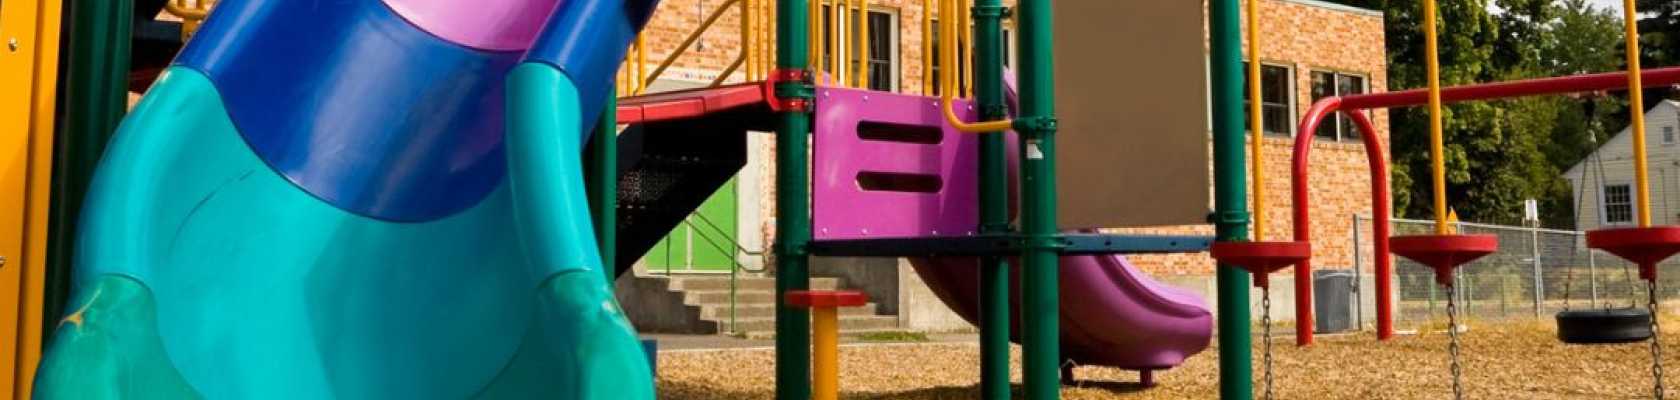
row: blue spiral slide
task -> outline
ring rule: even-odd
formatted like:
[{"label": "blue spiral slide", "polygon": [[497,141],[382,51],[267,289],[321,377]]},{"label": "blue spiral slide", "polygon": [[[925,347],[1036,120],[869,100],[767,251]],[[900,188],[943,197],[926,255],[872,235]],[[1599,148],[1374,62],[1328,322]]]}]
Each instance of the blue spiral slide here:
[{"label": "blue spiral slide", "polygon": [[[610,293],[593,237],[582,187],[580,147],[605,104],[623,49],[649,17],[658,0],[490,0],[463,2],[403,0],[223,0],[195,38],[123,123],[99,166],[76,243],[75,287],[70,311],[56,329],[37,379],[37,399],[283,398],[288,399],[653,398],[653,380],[633,331]],[[464,25],[437,9],[469,4],[493,23],[530,19],[527,33],[519,23]]]}]

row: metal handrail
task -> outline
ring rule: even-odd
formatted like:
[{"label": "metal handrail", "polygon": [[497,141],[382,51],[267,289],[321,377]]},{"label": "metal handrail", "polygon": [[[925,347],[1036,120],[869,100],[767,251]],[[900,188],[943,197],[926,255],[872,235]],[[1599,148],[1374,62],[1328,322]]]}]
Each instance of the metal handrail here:
[{"label": "metal handrail", "polygon": [[[734,257],[735,253],[730,253],[729,259],[731,264],[730,275],[729,304],[729,332],[737,332],[737,314],[738,282],[739,272],[744,270],[757,273],[767,271],[763,266],[756,270],[751,269],[742,264]],[[683,218],[682,223],[692,228],[702,228],[692,221],[698,219],[709,228],[717,232],[721,237],[724,231],[713,223],[709,219],[698,213],[691,213],[688,218]],[[704,235],[697,235],[709,246],[721,253],[729,253],[724,247]],[[759,256],[764,255],[763,251],[752,251],[745,248],[735,241],[730,241],[736,252]],[[670,276],[669,268],[666,275]]]}]

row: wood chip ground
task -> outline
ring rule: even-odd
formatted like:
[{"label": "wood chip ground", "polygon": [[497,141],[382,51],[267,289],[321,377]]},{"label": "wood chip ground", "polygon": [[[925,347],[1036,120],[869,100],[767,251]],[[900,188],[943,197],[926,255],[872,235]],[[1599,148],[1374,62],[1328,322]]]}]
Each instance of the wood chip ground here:
[{"label": "wood chip ground", "polygon": [[[1586,346],[1562,344],[1555,339],[1555,331],[1549,320],[1477,324],[1463,334],[1464,381],[1469,399],[1635,399],[1651,397],[1650,355],[1646,343]],[[1436,333],[1402,336],[1386,343],[1377,343],[1371,333],[1319,337],[1315,346],[1295,348],[1292,337],[1274,341],[1277,399],[1450,399],[1446,334]],[[977,397],[978,348],[969,343],[920,343],[850,346],[842,348],[842,399],[965,399]],[[774,397],[774,353],[768,349],[670,352],[660,354],[659,397],[666,399],[762,399]],[[1078,367],[1075,373],[1081,383],[1063,389],[1065,399],[1204,399],[1217,397],[1217,349],[1210,348],[1178,368],[1157,373],[1158,387],[1138,387],[1136,372],[1100,367]],[[1672,369],[1666,380],[1668,397],[1680,396],[1680,320],[1665,320],[1669,333],[1663,335],[1665,365]],[[1015,382],[1019,391],[1019,348],[1015,351]],[[1253,357],[1259,366],[1258,339]]]}]

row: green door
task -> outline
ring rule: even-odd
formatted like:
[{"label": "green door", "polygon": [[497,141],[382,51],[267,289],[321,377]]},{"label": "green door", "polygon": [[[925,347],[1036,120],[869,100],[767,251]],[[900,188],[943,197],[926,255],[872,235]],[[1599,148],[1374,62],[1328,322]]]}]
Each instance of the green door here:
[{"label": "green door", "polygon": [[704,203],[650,250],[644,259],[651,272],[662,273],[669,271],[673,273],[683,273],[728,272],[733,265],[737,240],[737,180],[731,179],[707,199]]}]

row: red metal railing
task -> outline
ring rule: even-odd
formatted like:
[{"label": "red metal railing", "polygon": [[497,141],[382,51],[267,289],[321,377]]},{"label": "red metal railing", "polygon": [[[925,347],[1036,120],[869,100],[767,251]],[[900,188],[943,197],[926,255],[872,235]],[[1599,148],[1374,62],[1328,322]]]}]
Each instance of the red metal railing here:
[{"label": "red metal railing", "polygon": [[[1316,129],[1324,119],[1340,111],[1353,120],[1363,139],[1372,175],[1374,249],[1375,255],[1378,339],[1385,340],[1393,336],[1392,299],[1393,293],[1392,262],[1388,252],[1390,207],[1387,166],[1380,139],[1368,117],[1359,111],[1422,105],[1428,102],[1428,91],[1420,89],[1405,91],[1323,98],[1315,103],[1301,121],[1295,143],[1292,161],[1292,188],[1295,241],[1310,241],[1310,232],[1307,160]],[[1626,90],[1629,77],[1627,72],[1614,72],[1457,86],[1443,88],[1441,94],[1443,103],[1498,99],[1553,94],[1621,90]],[[1298,345],[1307,345],[1312,342],[1311,291],[1310,260],[1295,267],[1296,307],[1298,319]],[[1644,88],[1680,84],[1680,67],[1643,70],[1640,74]]]}]

